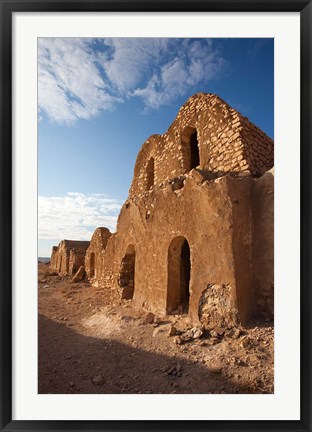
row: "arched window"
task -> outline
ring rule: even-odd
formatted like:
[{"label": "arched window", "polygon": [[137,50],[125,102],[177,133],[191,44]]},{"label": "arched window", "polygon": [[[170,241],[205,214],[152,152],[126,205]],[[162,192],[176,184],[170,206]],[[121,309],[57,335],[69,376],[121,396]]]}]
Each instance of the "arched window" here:
[{"label": "arched window", "polygon": [[199,146],[197,132],[196,128],[189,126],[183,130],[182,137],[182,149],[183,155],[184,165],[187,171],[189,171],[194,168],[196,168],[200,165],[200,161]]},{"label": "arched window", "polygon": [[185,237],[180,236],[173,239],[170,244],[168,252],[168,275],[167,298],[167,313],[171,313],[176,310],[178,310],[184,313],[188,313],[190,290],[191,260],[190,262],[190,248],[188,242]]},{"label": "arched window", "polygon": [[155,158],[151,157],[147,165],[146,174],[146,189],[147,191],[154,186],[154,159]]},{"label": "arched window", "polygon": [[134,293],[135,271],[135,250],[133,245],[129,245],[123,258],[121,262],[118,282],[121,289],[122,289],[122,293],[121,297],[124,299],[132,299]]},{"label": "arched window", "polygon": [[196,168],[200,163],[199,156],[199,151],[197,135],[197,131],[195,130],[192,134],[190,138],[190,144],[191,162],[190,160],[191,167],[190,169]]}]

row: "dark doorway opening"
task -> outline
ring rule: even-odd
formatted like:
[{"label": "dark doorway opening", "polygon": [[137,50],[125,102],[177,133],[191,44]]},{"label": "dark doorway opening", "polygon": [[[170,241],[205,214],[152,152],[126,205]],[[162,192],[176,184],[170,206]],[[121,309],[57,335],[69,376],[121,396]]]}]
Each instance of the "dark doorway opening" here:
[{"label": "dark doorway opening", "polygon": [[187,240],[185,240],[182,247],[180,265],[180,301],[183,308],[183,312],[188,313],[189,298],[189,294],[190,272],[191,268],[190,261],[190,249]]},{"label": "dark doorway opening", "polygon": [[125,256],[123,258],[121,263],[118,282],[120,287],[122,290],[121,297],[124,299],[132,299],[134,294],[135,270],[135,251],[133,245],[129,245],[126,252]]},{"label": "dark doorway opening", "polygon": [[173,239],[169,247],[168,256],[168,276],[167,299],[167,313],[188,313],[189,306],[190,288],[191,265],[190,256],[190,249],[187,241],[184,237],[180,236]]},{"label": "dark doorway opening", "polygon": [[149,161],[147,166],[146,179],[146,189],[147,191],[152,187],[154,186],[154,159],[152,156]]},{"label": "dark doorway opening", "polygon": [[90,256],[90,277],[93,277],[95,274],[95,255],[93,251]]},{"label": "dark doorway opening", "polygon": [[195,129],[195,132],[193,132],[190,138],[191,157],[191,161],[190,162],[191,167],[190,169],[196,168],[200,163],[199,153],[198,140],[197,136],[197,132]]}]

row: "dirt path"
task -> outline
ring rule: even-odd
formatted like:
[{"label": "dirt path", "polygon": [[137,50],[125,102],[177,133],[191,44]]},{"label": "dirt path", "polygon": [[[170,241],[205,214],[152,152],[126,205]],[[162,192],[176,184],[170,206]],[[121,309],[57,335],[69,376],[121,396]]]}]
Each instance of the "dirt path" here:
[{"label": "dirt path", "polygon": [[[274,376],[273,367],[273,350],[274,330],[271,323],[262,324],[256,323],[248,329],[235,329],[228,334],[203,335],[197,339],[184,340],[192,327],[185,316],[173,316],[158,323],[146,324],[146,312],[136,310],[128,300],[117,304],[112,304],[109,291],[94,287],[87,283],[70,284],[68,279],[50,273],[48,264],[39,263],[39,393],[272,393]],[[173,324],[181,336],[169,336],[168,334]]]}]

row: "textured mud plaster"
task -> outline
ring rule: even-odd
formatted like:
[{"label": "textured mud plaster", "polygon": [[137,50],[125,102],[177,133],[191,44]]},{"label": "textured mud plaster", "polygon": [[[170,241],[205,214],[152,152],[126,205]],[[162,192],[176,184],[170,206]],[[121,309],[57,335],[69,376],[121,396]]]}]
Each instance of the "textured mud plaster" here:
[{"label": "textured mud plaster", "polygon": [[203,292],[200,297],[198,315],[199,313],[199,318],[204,327],[209,330],[217,327],[230,328],[238,324],[239,324],[239,313],[233,300],[234,298],[232,287],[228,285],[220,285],[208,284],[207,288]]},{"label": "textured mud plaster", "polygon": [[[199,93],[190,98],[181,108],[174,122],[163,135],[152,135],[143,145],[138,155],[134,169],[134,174],[128,197],[119,214],[116,233],[112,234],[103,228],[95,231],[85,257],[86,275],[100,286],[109,288],[113,297],[131,299],[135,306],[163,315],[180,312],[187,313],[193,321],[204,320],[208,327],[223,323],[229,325],[237,321],[244,323],[256,313],[265,315],[273,308],[273,174],[269,171],[273,165],[273,141],[247,119],[215,95]],[[54,262],[56,252],[52,252]]]},{"label": "textured mud plaster", "polygon": [[73,275],[78,269],[82,265],[84,265],[84,259],[86,251],[90,243],[89,241],[62,240],[58,246],[53,246],[52,250],[52,254],[50,264],[51,269],[58,272],[61,275]]},{"label": "textured mud plaster", "polygon": [[253,195],[253,248],[252,253],[253,259],[252,266],[253,284],[255,295],[256,311],[265,317],[273,318],[274,314],[274,168],[254,182]]},{"label": "textured mud plaster", "polygon": [[107,228],[103,227],[98,227],[95,231],[92,236],[90,244],[86,252],[85,257],[85,268],[86,274],[89,280],[96,280],[102,272],[103,266],[103,255],[106,248],[107,243],[112,234]]}]

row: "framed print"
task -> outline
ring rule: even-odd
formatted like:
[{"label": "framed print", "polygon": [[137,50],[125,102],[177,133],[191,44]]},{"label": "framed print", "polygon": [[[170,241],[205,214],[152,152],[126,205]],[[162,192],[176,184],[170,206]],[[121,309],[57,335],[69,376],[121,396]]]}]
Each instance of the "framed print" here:
[{"label": "framed print", "polygon": [[205,430],[311,430],[310,331],[310,229],[311,1],[185,2],[19,2],[1,0],[1,349],[1,430],[132,430],[200,429]]}]

